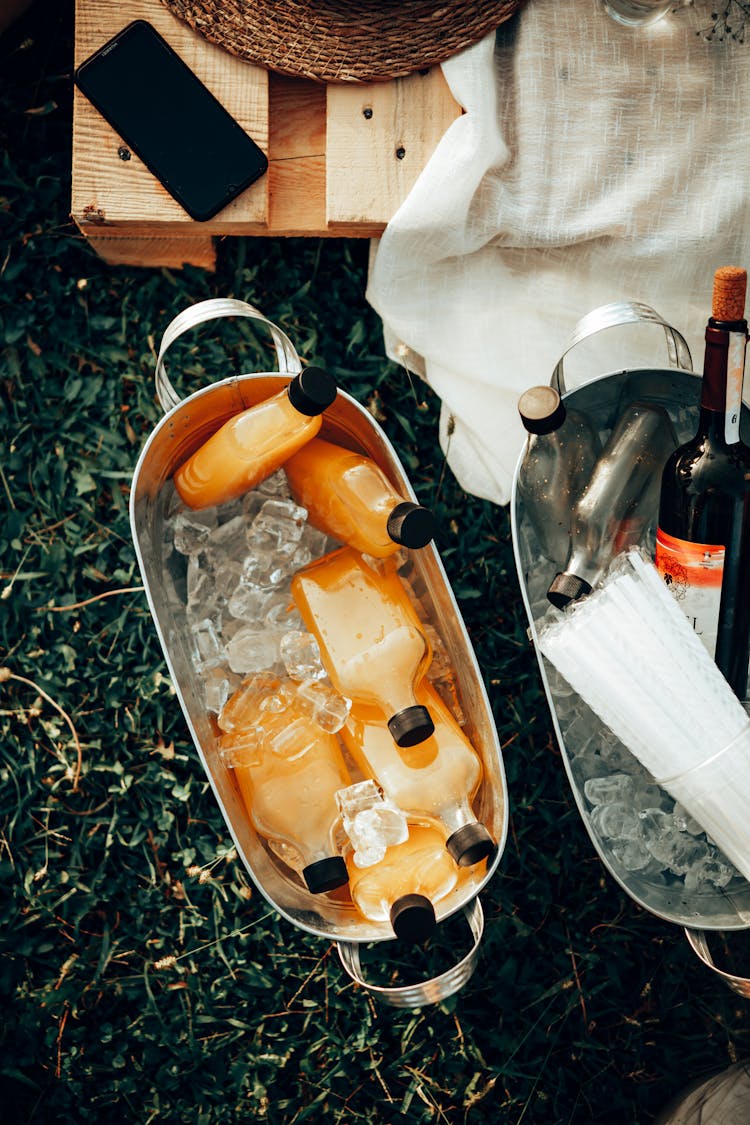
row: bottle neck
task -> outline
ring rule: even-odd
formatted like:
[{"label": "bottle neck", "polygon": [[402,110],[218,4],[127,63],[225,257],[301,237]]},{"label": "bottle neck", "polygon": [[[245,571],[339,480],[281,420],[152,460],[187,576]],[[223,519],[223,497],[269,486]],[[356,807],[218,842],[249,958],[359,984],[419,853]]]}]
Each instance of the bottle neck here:
[{"label": "bottle neck", "polygon": [[698,436],[711,438],[724,444],[735,444],[740,441],[739,429],[747,333],[747,324],[744,320],[735,322],[719,322],[711,318],[706,328],[703,378],[702,382]]}]

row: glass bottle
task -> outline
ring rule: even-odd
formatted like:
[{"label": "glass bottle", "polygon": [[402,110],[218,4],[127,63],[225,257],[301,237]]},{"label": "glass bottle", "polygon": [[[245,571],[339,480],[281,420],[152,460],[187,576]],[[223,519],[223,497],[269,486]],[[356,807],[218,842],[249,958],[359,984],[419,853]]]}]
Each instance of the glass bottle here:
[{"label": "glass bottle", "polygon": [[295,706],[293,686],[285,690],[283,681],[264,672],[245,681],[224,706],[218,720],[223,732],[219,739],[219,752],[227,767],[232,768],[250,820],[260,835],[273,843],[278,854],[290,856],[290,866],[298,867],[310,892],[317,895],[347,883],[346,865],[334,840],[339,816],[336,792],[352,783],[338,741]]},{"label": "glass bottle", "polygon": [[533,527],[543,554],[558,565],[562,565],[566,559],[570,543],[570,512],[591,477],[600,447],[598,436],[588,419],[578,411],[569,411],[556,390],[549,386],[530,387],[519,399],[518,410],[528,435],[517,486],[527,518]]},{"label": "glass bottle", "polygon": [[401,547],[422,548],[434,537],[434,521],[430,511],[400,495],[373,459],[317,437],[307,444],[285,463],[284,468],[294,500],[308,511],[309,523],[341,543],[377,558],[387,557]]},{"label": "glass bottle", "polygon": [[430,663],[431,650],[420,621],[394,568],[385,567],[376,572],[352,548],[342,547],[297,572],[291,581],[291,592],[306,627],[317,639],[323,664],[333,685],[341,695],[356,702],[376,707],[385,715],[391,735],[399,746],[410,746],[425,740],[433,733],[434,727],[429,711],[415,698],[415,691]]},{"label": "glass bottle", "polygon": [[750,448],[739,438],[746,345],[748,334],[744,310],[747,276],[745,270],[726,266],[715,273],[711,316],[705,330],[705,351],[698,426],[694,437],[675,451],[666,464],[662,477],[656,548],[656,566],[739,699],[746,697],[750,632]]},{"label": "glass bottle", "polygon": [[276,470],[303,445],[317,434],[321,426],[323,412],[335,399],[338,390],[332,376],[319,368],[309,367],[293,378],[282,391],[230,418],[187,459],[174,475],[174,485],[182,501],[190,508],[200,509],[224,503],[245,493]]},{"label": "glass bottle", "polygon": [[358,869],[349,851],[345,856],[349,878],[349,889],[353,902],[364,917],[373,922],[389,921],[397,937],[407,941],[422,941],[430,935],[436,924],[435,906],[452,891],[458,882],[459,869],[445,847],[445,835],[437,824],[410,822],[407,840],[388,848],[383,859],[373,865]]},{"label": "glass bottle", "polygon": [[483,770],[479,756],[437,692],[426,680],[416,690],[416,699],[427,708],[436,726],[432,737],[410,748],[396,747],[379,711],[362,705],[353,707],[341,734],[352,757],[364,775],[376,780],[386,796],[409,815],[432,818],[440,822],[448,834],[445,846],[459,866],[468,866],[478,863],[493,852],[494,844],[489,832],[475,817],[471,806],[481,783]]},{"label": "glass bottle", "polygon": [[634,401],[624,408],[598,458],[589,482],[572,510],[569,549],[563,569],[555,576],[547,594],[549,601],[561,608],[573,601],[588,594],[615,555],[642,544],[657,517],[661,475],[665,462],[677,445],[677,437],[668,412],[661,406],[643,401]]}]

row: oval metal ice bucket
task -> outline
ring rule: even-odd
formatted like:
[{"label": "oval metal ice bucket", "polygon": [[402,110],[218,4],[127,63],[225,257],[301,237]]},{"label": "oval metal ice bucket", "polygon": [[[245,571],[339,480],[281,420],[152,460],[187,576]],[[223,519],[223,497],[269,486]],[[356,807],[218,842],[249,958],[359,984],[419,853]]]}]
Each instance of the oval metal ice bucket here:
[{"label": "oval metal ice bucket", "polygon": [[[262,895],[288,921],[309,933],[338,943],[343,967],[358,981],[395,1006],[412,1007],[435,1002],[462,987],[475,968],[484,920],[477,896],[496,869],[505,845],[508,822],[508,802],[502,757],[492,713],[476,658],[435,544],[407,553],[411,585],[419,589],[427,620],[443,639],[456,674],[467,733],[483,763],[484,779],[474,807],[477,816],[487,827],[497,844],[493,857],[476,872],[468,871],[455,890],[435,907],[438,922],[463,909],[471,934],[470,952],[442,976],[411,986],[381,988],[369,984],[361,973],[359,944],[394,939],[390,926],[366,921],[350,903],[310,893],[296,874],[284,866],[256,833],[248,817],[233,776],[218,754],[215,734],[202,704],[202,692],[189,655],[179,597],[163,544],[165,486],[178,466],[212,433],[230,417],[281,390],[301,366],[290,340],[251,306],[239,301],[206,301],[183,312],[166,330],[156,372],[158,394],[167,412],[151,433],[140,455],[132,481],[130,526],[150,608],[175,690],[200,759],[241,858]],[[282,373],[247,374],[222,380],[180,401],[166,375],[163,353],[178,335],[204,321],[234,314],[262,322],[272,332]],[[417,500],[409,480],[387,436],[369,412],[347,393],[341,391],[325,414],[320,436],[372,457],[404,496]]]}]

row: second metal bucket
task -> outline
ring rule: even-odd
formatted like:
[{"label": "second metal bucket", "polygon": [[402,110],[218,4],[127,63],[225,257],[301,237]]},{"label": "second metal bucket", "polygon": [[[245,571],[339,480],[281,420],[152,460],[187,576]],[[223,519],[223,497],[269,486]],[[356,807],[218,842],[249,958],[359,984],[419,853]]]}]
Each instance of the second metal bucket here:
[{"label": "second metal bucket", "polygon": [[[636,903],[658,917],[684,927],[689,942],[696,954],[736,992],[750,997],[750,980],[718,969],[709,953],[709,932],[750,928],[750,884],[738,875],[725,887],[686,891],[681,878],[663,880],[625,869],[610,841],[597,831],[584,790],[584,779],[575,767],[579,747],[574,726],[566,729],[561,717],[570,705],[570,690],[539,650],[538,629],[547,610],[546,590],[558,567],[544,558],[526,513],[519,485],[524,469],[522,454],[515,473],[511,503],[511,519],[516,566],[529,625],[529,634],[537,653],[539,668],[564,766],[577,807],[593,844],[607,871]],[[636,304],[615,304],[595,310],[580,322],[552,377],[552,385],[559,390],[567,406],[587,415],[604,441],[617,419],[618,404],[624,399],[637,399],[660,405],[670,413],[680,443],[693,436],[697,422],[701,381],[692,371],[691,355],[682,336],[649,307]],[[568,392],[564,381],[564,360],[569,350],[590,336],[613,326],[652,323],[664,329],[670,367],[610,372]],[[747,408],[743,408],[743,431],[749,423]]]}]

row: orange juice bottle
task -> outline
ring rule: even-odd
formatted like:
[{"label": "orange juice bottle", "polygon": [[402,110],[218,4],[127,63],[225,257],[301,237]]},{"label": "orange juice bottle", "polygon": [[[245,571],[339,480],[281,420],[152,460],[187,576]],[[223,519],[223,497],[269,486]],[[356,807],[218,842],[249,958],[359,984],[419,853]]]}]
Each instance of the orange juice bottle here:
[{"label": "orange juice bottle", "polygon": [[434,735],[412,748],[397,749],[378,709],[355,704],[341,733],[352,757],[364,774],[376,780],[387,797],[409,815],[425,816],[440,821],[448,834],[445,846],[459,866],[470,866],[488,857],[495,848],[488,830],[475,818],[471,805],[482,779],[482,765],[479,756],[435,689],[425,679],[416,690],[416,698],[427,707],[435,725]]},{"label": "orange juice bottle", "polygon": [[284,468],[294,500],[308,511],[309,522],[319,530],[342,543],[375,557],[382,558],[394,553],[399,547],[422,548],[433,538],[434,522],[430,511],[400,495],[377,464],[370,458],[316,437],[285,462]]},{"label": "orange juice bottle", "polygon": [[[220,736],[219,751],[226,764],[233,769],[248,815],[259,834],[280,846],[280,851],[299,857],[301,872],[309,891],[314,894],[326,892],[345,884],[348,877],[345,862],[338,852],[335,835],[339,812],[335,794],[351,782],[337,739],[295,708],[292,693],[281,690],[268,692],[274,678],[261,675],[242,685],[223,710],[224,722],[233,728]],[[232,722],[226,717],[233,712]]]},{"label": "orange juice bottle", "polygon": [[434,725],[427,707],[416,700],[415,690],[430,662],[431,651],[419,619],[395,570],[373,571],[352,548],[342,547],[295,573],[291,583],[291,592],[307,628],[317,639],[322,662],[336,690],[347,699],[378,708],[386,717],[389,730],[399,746],[412,746],[433,734]]},{"label": "orange juice bottle", "polygon": [[320,368],[310,367],[294,377],[282,391],[229,419],[173,474],[175,487],[182,501],[190,508],[200,509],[224,503],[248,491],[276,470],[303,445],[317,434],[322,423],[322,412],[334,402],[337,391],[334,378]]},{"label": "orange juice bottle", "polygon": [[358,869],[349,853],[346,857],[351,897],[361,914],[370,921],[390,921],[397,938],[419,942],[429,936],[435,925],[435,904],[447,896],[458,883],[459,869],[446,849],[444,832],[435,824],[409,823],[409,837],[402,843],[389,847],[383,859],[371,866]]}]

